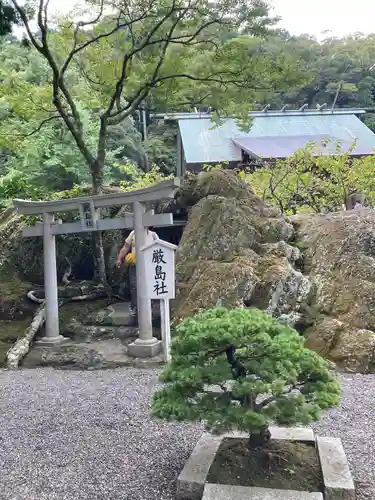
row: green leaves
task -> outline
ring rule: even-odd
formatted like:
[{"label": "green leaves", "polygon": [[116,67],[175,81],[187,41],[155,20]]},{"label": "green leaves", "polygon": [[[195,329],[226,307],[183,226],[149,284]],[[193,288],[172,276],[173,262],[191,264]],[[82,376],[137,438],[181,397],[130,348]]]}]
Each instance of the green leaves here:
[{"label": "green leaves", "polygon": [[305,424],[320,417],[321,411],[338,404],[340,393],[339,386],[324,359],[314,352],[303,347],[303,338],[293,329],[279,323],[265,313],[256,309],[239,308],[235,309],[217,308],[202,312],[191,318],[186,319],[176,327],[176,335],[172,343],[172,360],[161,377],[168,384],[154,395],[153,412],[156,417],[172,420],[204,420],[211,431],[220,432],[235,429],[256,433],[271,421],[285,425]]},{"label": "green leaves", "polygon": [[252,186],[256,193],[265,200],[277,206],[284,213],[307,211],[319,213],[340,210],[354,193],[363,193],[370,204],[375,203],[375,162],[373,156],[358,158],[351,158],[350,151],[354,148],[355,142],[349,151],[341,152],[341,145],[338,140],[334,145],[335,155],[315,155],[315,147],[324,148],[329,144],[309,144],[290,157],[283,160],[277,160],[275,167],[266,167],[256,170],[253,174],[241,174]]},{"label": "green leaves", "polygon": [[[37,191],[44,197],[46,191],[70,189],[74,184],[89,183],[91,179],[89,167],[85,162],[79,149],[63,121],[55,112],[52,105],[52,89],[50,85],[50,70],[44,60],[39,54],[24,47],[18,42],[0,44],[0,147],[6,149],[8,154],[2,166],[0,173],[7,176],[3,181],[9,184],[9,177],[16,171],[34,191],[19,189],[18,196],[35,197]],[[107,136],[107,153],[103,168],[105,183],[117,181],[124,177],[118,168],[114,166],[115,163],[132,161],[145,168],[146,160],[140,134],[136,129],[133,119],[129,117],[118,126],[109,126]],[[86,145],[92,154],[96,153],[98,145],[99,125],[98,114],[95,108],[98,104],[93,97],[78,70],[72,69],[69,76],[75,84],[74,90],[75,104],[80,116],[82,127],[82,135]]]},{"label": "green leaves", "polygon": [[128,162],[124,164],[118,164],[116,165],[122,173],[128,176],[128,180],[120,182],[120,186],[122,187],[124,191],[131,191],[135,189],[139,189],[143,188],[148,187],[161,181],[173,178],[172,175],[167,176],[162,173],[159,168],[155,165],[147,172],[143,172],[133,164]]}]

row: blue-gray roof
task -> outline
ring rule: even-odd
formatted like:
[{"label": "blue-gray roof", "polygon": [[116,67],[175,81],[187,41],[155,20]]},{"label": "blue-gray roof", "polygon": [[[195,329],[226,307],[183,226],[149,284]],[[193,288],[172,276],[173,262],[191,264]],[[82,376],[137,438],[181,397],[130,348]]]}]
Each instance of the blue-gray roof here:
[{"label": "blue-gray roof", "polygon": [[[353,151],[352,155],[360,155],[373,154],[375,150],[375,134],[355,115],[365,113],[361,110],[343,109],[333,111],[329,110],[294,111],[282,112],[254,112],[252,125],[249,132],[243,132],[237,126],[235,120],[227,119],[221,126],[216,127],[208,115],[189,114],[175,115],[179,125],[186,163],[212,163],[225,161],[234,162],[241,161],[241,150],[240,143],[249,142],[248,139],[254,139],[251,146],[258,148],[259,152],[252,150],[255,156],[268,157],[283,157],[288,156],[308,142],[312,141],[316,142],[317,137],[323,137],[330,138],[334,141],[342,141],[342,151],[347,150],[350,145],[357,141],[356,147]],[[279,151],[279,156],[274,155],[275,150]],[[288,138],[296,138],[287,142]],[[284,148],[284,156],[280,152]],[[265,138],[272,138],[266,142]],[[280,143],[277,147],[278,138]]]},{"label": "blue-gray roof", "polygon": [[233,139],[234,144],[253,158],[259,159],[270,158],[276,159],[285,158],[290,156],[300,149],[311,143],[310,153],[314,156],[326,156],[349,152],[353,155],[367,155],[372,154],[372,150],[364,143],[360,141],[356,141],[354,148],[353,141],[339,140],[339,138],[326,135],[301,135],[299,136],[255,137],[246,137]]}]

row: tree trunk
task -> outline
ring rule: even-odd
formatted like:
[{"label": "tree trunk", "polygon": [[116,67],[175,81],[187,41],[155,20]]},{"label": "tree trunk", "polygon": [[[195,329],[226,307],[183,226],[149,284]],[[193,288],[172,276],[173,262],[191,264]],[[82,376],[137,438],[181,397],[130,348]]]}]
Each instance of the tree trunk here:
[{"label": "tree trunk", "polygon": [[269,430],[268,426],[264,426],[259,432],[250,434],[248,442],[248,447],[251,449],[261,448],[265,447],[270,440],[271,438],[271,434]]},{"label": "tree trunk", "polygon": [[103,245],[102,232],[96,231],[91,233],[92,243],[93,258],[94,270],[93,278],[94,282],[106,284],[107,280],[106,274],[105,261],[104,250]]},{"label": "tree trunk", "polygon": [[[91,232],[94,269],[93,280],[105,284],[107,281],[105,265],[105,258],[103,244],[102,232],[98,231]],[[101,194],[103,190],[103,177],[104,161],[102,162],[97,159],[91,168],[92,182],[92,189],[93,195]],[[97,210],[97,216],[100,217],[100,210]]]},{"label": "tree trunk", "polygon": [[17,369],[21,360],[26,356],[30,349],[31,342],[32,342],[35,336],[45,321],[46,315],[46,306],[43,300],[42,304],[39,308],[32,321],[30,325],[27,329],[23,337],[18,339],[14,345],[8,350],[7,355],[6,365],[8,369]]}]

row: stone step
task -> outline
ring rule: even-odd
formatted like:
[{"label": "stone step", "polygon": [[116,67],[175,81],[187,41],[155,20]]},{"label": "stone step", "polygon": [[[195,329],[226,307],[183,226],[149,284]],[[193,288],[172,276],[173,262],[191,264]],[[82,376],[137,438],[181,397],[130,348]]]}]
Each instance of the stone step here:
[{"label": "stone step", "polygon": [[80,342],[68,341],[48,347],[41,345],[34,345],[30,352],[25,358],[23,362],[23,367],[32,368],[42,366],[51,366],[57,369],[69,369],[90,370],[105,369],[131,366],[141,368],[156,368],[164,363],[162,354],[151,358],[135,358],[128,355],[127,349],[127,345],[119,339],[108,339],[106,340],[97,340],[90,342]]},{"label": "stone step", "polygon": [[106,339],[118,339],[122,340],[130,338],[135,338],[138,334],[138,328],[135,326],[115,326],[84,324],[73,317],[71,320],[60,333],[64,336],[77,340],[88,342],[95,340]]},{"label": "stone step", "polygon": [[[137,321],[135,317],[130,314],[129,303],[125,302],[119,302],[111,305],[106,308],[95,313],[82,320],[85,324],[113,326],[135,326]],[[160,323],[160,312],[158,304],[152,304],[152,315],[154,324]]]},{"label": "stone step", "polygon": [[[114,339],[118,339],[127,343],[128,343],[138,337],[138,326],[118,326],[94,325],[84,324],[73,318],[60,333],[64,336],[79,341],[89,342],[97,340]],[[153,328],[153,335],[160,340],[161,338],[161,330],[158,328]]]},{"label": "stone step", "polygon": [[288,490],[282,490],[267,488],[248,487],[212,484],[207,483],[205,486],[202,500],[323,500],[323,494]]}]

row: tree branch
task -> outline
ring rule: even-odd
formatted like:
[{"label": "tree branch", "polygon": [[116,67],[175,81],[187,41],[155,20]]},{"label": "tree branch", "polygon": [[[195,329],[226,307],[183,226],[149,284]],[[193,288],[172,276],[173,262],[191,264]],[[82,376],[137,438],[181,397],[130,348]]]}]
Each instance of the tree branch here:
[{"label": "tree branch", "polygon": [[[169,75],[167,76],[158,78],[153,81],[150,81],[144,84],[131,98],[127,99],[128,104],[122,108],[111,113],[109,117],[112,120],[121,114],[124,119],[135,111],[148,94],[151,89],[157,86],[158,83],[174,79],[180,79],[184,78],[192,81],[210,83],[218,83],[221,85],[227,85],[232,84],[237,87],[242,88],[241,84],[237,80],[231,79],[225,80],[213,77],[216,75],[225,74],[220,72],[202,77],[196,77],[192,75],[183,73]],[[254,87],[250,90],[266,91],[272,89],[265,87]],[[119,120],[114,120],[111,124],[119,123],[121,119]]]},{"label": "tree branch", "polygon": [[[103,117],[109,118],[115,104],[121,97],[122,92],[124,84],[126,78],[127,68],[129,62],[135,55],[143,50],[148,46],[154,44],[154,42],[150,43],[153,35],[159,30],[166,20],[168,20],[175,11],[175,0],[173,0],[171,8],[168,10],[167,14],[162,17],[155,25],[150,31],[143,41],[136,47],[124,56],[120,76],[116,83],[115,90],[113,94],[109,104],[106,110],[103,114]],[[135,107],[131,106],[134,111],[141,101],[139,101]],[[117,114],[122,111],[120,111],[115,114]]]},{"label": "tree branch", "polygon": [[[164,61],[166,52],[170,44],[193,45],[208,43],[208,40],[197,41],[196,39],[203,30],[214,24],[222,23],[222,19],[218,18],[205,22],[190,35],[184,35],[173,37],[173,33],[181,19],[191,10],[189,7],[181,8],[177,8],[174,0],[173,1],[171,8],[153,28],[145,38],[124,57],[121,74],[117,82],[115,91],[108,107],[104,114],[112,118],[127,111],[125,117],[134,112],[147,94],[157,83],[170,79],[177,78],[188,78],[200,81],[199,79],[192,76],[193,75],[177,74],[162,78],[157,78],[162,65]],[[155,46],[163,43],[162,54],[155,68],[153,75],[149,81],[145,83],[141,89],[127,102],[131,103],[126,107],[118,110],[113,114],[112,111],[115,104],[120,99],[126,77],[127,65],[135,55],[143,51],[146,47]],[[152,37],[171,16],[177,13],[179,13],[170,30],[167,36],[153,40]],[[234,79],[225,83],[232,83],[239,87],[238,80]],[[224,72],[237,77],[239,72]],[[204,77],[201,81],[208,81]],[[222,80],[216,82],[223,84]]]},{"label": "tree branch", "polygon": [[[74,32],[74,38],[75,42],[71,51],[68,55],[67,58],[63,64],[61,72],[62,76],[65,73],[70,63],[76,55],[91,45],[99,41],[104,38],[108,38],[112,35],[123,28],[129,28],[134,24],[143,20],[147,18],[148,14],[147,10],[137,17],[138,18],[127,20],[126,22],[120,23],[121,11],[117,17],[116,27],[104,33],[102,33],[90,39],[78,46],[78,36],[79,28],[90,24],[94,24],[99,21],[103,13],[104,4],[104,0],[101,0],[101,6],[100,13],[95,20],[89,22],[83,23],[85,22],[78,23]],[[153,0],[153,4],[155,0]]]},{"label": "tree branch", "polygon": [[[30,37],[31,41],[40,54],[46,59],[52,71],[53,75],[52,86],[53,84],[53,103],[72,135],[78,147],[89,166],[94,163],[94,158],[90,151],[85,143],[82,133],[82,126],[79,113],[75,104],[65,84],[63,77],[61,77],[57,64],[50,50],[48,43],[47,16],[46,12],[48,3],[44,3],[44,0],[39,0],[38,19],[38,25],[41,32],[41,44],[38,43],[31,31],[28,20],[23,10],[16,0],[11,0],[13,4],[20,16],[25,26],[27,32]],[[60,90],[63,95],[70,109],[72,116],[65,110],[60,95]]]},{"label": "tree branch", "polygon": [[57,119],[61,119],[61,116],[57,115],[55,115],[47,118],[41,121],[39,125],[34,130],[29,133],[25,134],[12,134],[8,132],[7,131],[6,135],[11,135],[14,137],[24,138],[29,137],[34,135],[42,129],[45,124],[53,120]]},{"label": "tree branch", "polygon": [[[65,61],[62,66],[60,72],[60,78],[62,78],[74,56],[77,52],[78,38],[79,31],[81,27],[83,27],[94,24],[100,20],[102,16],[104,7],[104,0],[100,0],[100,9],[98,14],[93,20],[85,22],[83,21],[78,22],[74,31],[73,40],[73,47]],[[89,42],[94,44],[94,41]]]},{"label": "tree branch", "polygon": [[299,390],[299,388],[303,386],[307,381],[303,382],[302,382],[295,384],[292,385],[281,394],[277,395],[273,395],[265,399],[261,402],[257,404],[256,405],[256,411],[258,411],[265,407],[269,404],[275,401],[281,396],[287,395],[291,393],[295,389]]},{"label": "tree branch", "polygon": [[17,0],[11,0],[12,3],[14,7],[17,11],[21,19],[25,26],[26,31],[29,37],[31,42],[40,53],[42,48],[39,44],[31,31],[28,21],[28,20],[24,11],[18,4]]}]

